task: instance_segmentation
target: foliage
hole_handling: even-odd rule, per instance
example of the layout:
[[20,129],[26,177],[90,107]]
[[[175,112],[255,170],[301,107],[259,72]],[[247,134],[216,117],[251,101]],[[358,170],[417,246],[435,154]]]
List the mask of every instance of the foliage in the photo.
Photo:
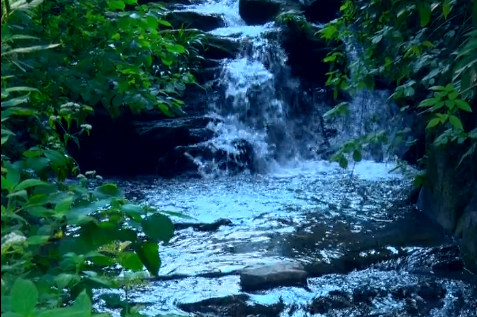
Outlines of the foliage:
[[[175,228],[165,213],[128,202],[115,184],[106,183],[93,171],[82,174],[74,159],[67,154],[66,145],[71,140],[78,142],[78,135],[92,129],[85,119],[99,107],[104,107],[114,116],[119,115],[121,108],[128,106],[132,112],[159,109],[169,115],[179,112],[182,102],[179,98],[186,85],[194,82],[191,65],[202,39],[196,35],[186,35],[182,32],[163,32],[158,28],[171,26],[163,17],[163,9],[158,6],[137,6],[134,12],[124,10],[136,4],[136,0],[48,1],[2,0],[2,84],[1,228],[2,316],[18,317],[77,316],[108,316],[93,313],[93,289],[127,287],[144,276],[144,267],[150,275],[157,275],[160,268],[159,243],[169,241]],[[122,307],[122,316],[140,316],[140,307],[129,305],[127,300]],[[71,175],[77,175],[76,180],[71,180]]]
[[[318,33],[324,39],[336,44],[335,50],[329,53],[325,61],[331,65],[327,84],[334,87],[336,97],[339,90],[345,90],[353,94],[364,89],[374,90],[378,80],[383,81],[390,87],[396,87],[391,99],[399,105],[402,111],[409,111],[427,119],[427,132],[435,134],[433,146],[444,146],[452,142],[469,149],[463,158],[469,158],[476,147],[476,130],[474,116],[477,87],[477,28],[477,2],[469,0],[422,0],[418,1],[402,0],[346,0],[341,7],[341,17],[325,25]],[[343,52],[352,49],[358,52],[356,60],[348,58]],[[343,161],[342,155],[349,152],[341,149],[334,160]]]

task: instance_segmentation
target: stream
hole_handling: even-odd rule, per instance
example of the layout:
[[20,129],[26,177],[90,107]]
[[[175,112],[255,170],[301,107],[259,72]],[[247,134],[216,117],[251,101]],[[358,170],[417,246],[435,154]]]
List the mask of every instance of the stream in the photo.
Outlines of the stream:
[[[161,277],[171,277],[155,281],[129,292],[131,302],[144,305],[143,313],[152,316],[160,314],[175,314],[179,316],[422,316],[477,316],[477,282],[475,277],[466,271],[453,242],[416,210],[406,199],[409,193],[409,182],[398,174],[389,172],[393,165],[364,161],[355,166],[353,172],[341,170],[336,164],[320,161],[310,161],[291,164],[264,175],[243,175],[206,179],[179,178],[168,180],[150,178],[124,182],[130,199],[146,200],[150,204],[164,210],[180,212],[193,217],[197,223],[212,223],[221,218],[228,218],[232,223],[210,231],[200,231],[189,228],[178,230],[170,243],[161,247]],[[239,277],[234,271],[250,265],[273,263],[284,260],[298,261],[304,265],[309,276],[308,287],[283,287],[253,292],[242,292]],[[175,222],[184,222],[178,217]]]

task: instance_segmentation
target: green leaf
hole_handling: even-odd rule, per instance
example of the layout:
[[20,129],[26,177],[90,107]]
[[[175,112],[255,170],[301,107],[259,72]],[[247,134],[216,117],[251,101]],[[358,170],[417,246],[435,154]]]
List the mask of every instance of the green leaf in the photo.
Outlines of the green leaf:
[[432,128],[436,126],[441,122],[440,118],[432,118],[434,119],[430,120],[426,127],[426,129],[428,129]]
[[452,91],[452,92],[448,94],[448,98],[451,100],[452,100],[456,99],[459,95],[459,92],[457,91]]
[[451,10],[452,9],[450,4],[450,0],[444,0],[443,5],[443,14],[446,19],[447,19],[448,15],[450,14]]
[[13,285],[10,293],[11,299],[12,310],[22,316],[30,316],[32,315],[39,298],[38,289],[32,281],[18,278]]
[[39,245],[44,244],[48,241],[50,237],[48,236],[43,236],[37,235],[35,236],[30,236],[27,240],[26,242],[30,245]]
[[152,276],[157,276],[161,265],[159,254],[159,246],[155,243],[147,242],[149,243],[144,243],[134,246],[134,250],[141,260],[144,265]]
[[344,169],[347,169],[348,165],[348,161],[344,155],[342,155],[339,160],[339,166]]
[[79,314],[74,316],[88,317],[91,316],[92,310],[92,303],[90,297],[87,295],[86,290],[83,290],[77,297],[74,302],[72,306],[72,309],[76,311]]
[[107,196],[116,197],[120,195],[120,191],[116,184],[107,183],[109,184],[104,184],[101,186],[95,189],[95,194],[98,196],[102,197]]
[[360,150],[354,150],[353,155],[353,160],[356,162],[360,162],[362,159],[362,154]]
[[436,98],[432,98],[430,99],[426,99],[421,102],[418,106],[419,107],[431,107],[435,105],[438,101]]
[[138,4],[138,0],[124,0],[125,4],[130,5],[134,5]]
[[462,110],[468,112],[472,112],[472,109],[470,105],[465,101],[461,99],[455,99],[454,101],[457,107]]
[[[24,47],[14,49],[1,53],[2,58],[3,57],[8,55],[15,54],[29,53],[37,51],[51,49],[59,46],[61,44],[51,44],[49,45],[40,45],[36,46]],[[2,101],[2,105],[3,107],[3,103]]]
[[80,281],[80,276],[74,274],[66,273],[61,273],[55,277],[55,283],[58,288],[58,289],[62,290]]
[[55,205],[55,211],[59,214],[66,214],[70,209],[72,205],[73,200],[73,196],[68,196],[70,197],[67,197],[62,200]]
[[168,242],[172,237],[174,233],[174,226],[170,218],[160,213],[156,213],[146,218],[142,222],[142,227],[145,234],[150,238],[155,240],[160,241]]
[[167,50],[172,53],[176,53],[180,54],[185,53],[185,49],[182,45],[176,44],[174,45],[166,45]]
[[453,109],[455,105],[455,102],[452,100],[446,100],[445,102],[446,106],[450,109]]
[[64,154],[54,150],[48,150],[46,151],[45,152],[45,157],[49,159],[52,163],[58,166],[63,166],[67,164],[67,159]]
[[108,3],[109,9],[114,10],[124,10],[126,6],[126,5],[123,1],[117,0],[109,0]]
[[[20,173],[16,168],[11,165],[7,167],[7,170],[6,183],[8,187],[5,189],[11,189],[17,185],[19,183],[20,179]],[[2,181],[2,188],[4,188],[4,185]]]
[[458,130],[464,130],[463,125],[460,119],[457,117],[453,115],[450,115],[449,118],[449,122]]
[[172,27],[172,24],[171,23],[167,21],[162,19],[158,19],[158,23],[164,26],[168,27]]
[[40,180],[38,179],[28,179],[23,181],[16,186],[14,190],[17,191],[18,191],[30,188],[30,187],[43,186],[51,186],[51,184]]
[[433,86],[429,88],[429,90],[438,91],[444,91],[446,88],[443,86]]
[[118,256],[118,263],[125,268],[128,269],[135,271],[141,271],[144,267],[142,262],[141,261],[141,260],[137,254],[132,252],[121,252]]
[[425,27],[428,23],[429,24],[431,17],[431,7],[430,3],[426,2],[424,2],[417,6],[419,14],[420,20],[420,25],[421,27]]

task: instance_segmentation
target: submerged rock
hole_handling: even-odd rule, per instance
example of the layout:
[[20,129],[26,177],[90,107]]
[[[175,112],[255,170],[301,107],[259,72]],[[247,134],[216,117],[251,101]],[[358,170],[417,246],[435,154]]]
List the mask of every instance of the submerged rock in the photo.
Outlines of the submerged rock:
[[274,317],[279,315],[286,306],[281,302],[270,305],[264,305],[255,303],[251,304],[247,303],[250,299],[249,295],[242,294],[238,295],[233,295],[224,297],[212,298],[193,303],[184,303],[177,306],[185,312],[194,313],[200,313],[207,314],[204,316],[237,317]]
[[251,291],[271,288],[279,286],[307,286],[307,273],[301,264],[290,262],[279,262],[277,263],[259,265],[248,267],[240,271],[240,280],[243,291]]
[[175,223],[174,226],[176,230],[180,230],[189,228],[193,228],[194,230],[207,232],[214,231],[218,230],[221,226],[232,226],[233,224],[231,220],[227,219],[222,219],[222,218],[217,220],[212,223],[205,224],[203,223]]

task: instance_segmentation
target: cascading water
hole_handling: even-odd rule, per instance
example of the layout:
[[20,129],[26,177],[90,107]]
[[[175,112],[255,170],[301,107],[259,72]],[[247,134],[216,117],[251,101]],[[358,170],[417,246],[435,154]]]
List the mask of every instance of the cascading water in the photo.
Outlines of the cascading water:
[[[240,156],[241,149],[236,145],[245,143],[251,145],[253,152],[252,167],[254,171],[263,172],[269,171],[276,164],[283,164],[303,158],[303,154],[310,156],[310,149],[315,149],[321,140],[322,131],[318,122],[311,122],[308,117],[306,122],[297,122],[296,118],[291,118],[288,114],[290,100],[286,100],[281,92],[284,86],[289,90],[299,91],[299,81],[289,76],[277,77],[277,73],[282,73],[287,70],[285,52],[279,44],[269,38],[280,30],[273,22],[258,26],[246,26],[238,13],[238,1],[229,1],[213,2],[214,1],[188,7],[188,9],[203,13],[219,13],[223,15],[227,26],[209,32],[215,35],[232,37],[237,41],[246,43],[239,58],[223,61],[219,82],[224,91],[222,98],[210,103],[210,116],[216,119],[207,126],[214,133],[214,137],[202,144],[214,150],[229,153],[228,158],[233,160]],[[198,167],[203,176],[219,174],[219,163],[212,160],[205,160],[200,157],[191,157]],[[296,141],[304,138],[297,134],[303,134],[305,124],[309,125],[307,133],[314,136],[306,138],[307,143]]]

